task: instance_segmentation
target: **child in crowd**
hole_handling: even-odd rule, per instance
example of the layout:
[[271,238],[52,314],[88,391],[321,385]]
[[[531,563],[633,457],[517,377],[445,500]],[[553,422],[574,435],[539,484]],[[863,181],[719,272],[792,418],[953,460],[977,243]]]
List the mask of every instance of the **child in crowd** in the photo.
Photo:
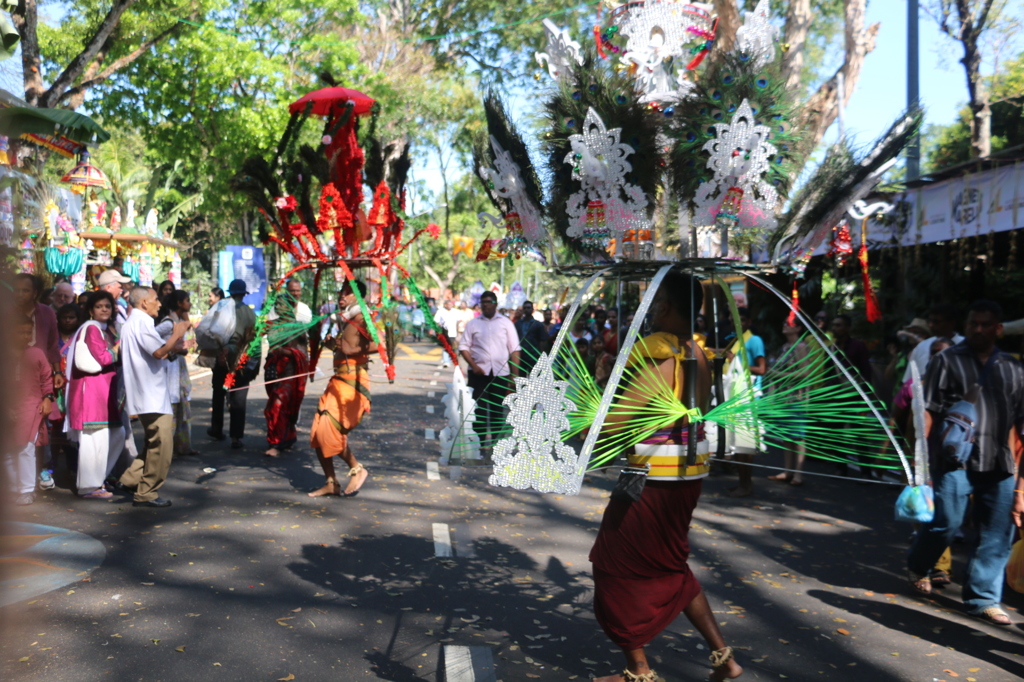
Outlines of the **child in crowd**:
[[10,395],[9,414],[9,427],[5,435],[4,450],[4,463],[9,484],[13,489],[17,506],[33,504],[36,481],[36,464],[35,449],[37,445],[46,445],[47,437],[44,420],[51,412],[54,398],[51,367],[43,350],[32,346],[34,326],[32,319],[21,315],[14,320],[11,345],[9,352],[14,374],[13,391]]

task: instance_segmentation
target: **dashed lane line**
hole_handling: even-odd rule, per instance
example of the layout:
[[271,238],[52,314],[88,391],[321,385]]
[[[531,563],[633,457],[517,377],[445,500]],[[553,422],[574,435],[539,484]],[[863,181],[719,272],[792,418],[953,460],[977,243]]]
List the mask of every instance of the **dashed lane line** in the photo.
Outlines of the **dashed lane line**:
[[432,481],[440,480],[439,470],[437,461],[427,461],[426,466],[427,476],[428,480],[434,480]]
[[440,557],[453,557],[454,555],[448,525],[444,523],[433,523],[432,530],[435,552],[435,556]]
[[496,682],[496,671],[492,653],[490,647],[473,647],[444,645],[445,671],[445,682]]

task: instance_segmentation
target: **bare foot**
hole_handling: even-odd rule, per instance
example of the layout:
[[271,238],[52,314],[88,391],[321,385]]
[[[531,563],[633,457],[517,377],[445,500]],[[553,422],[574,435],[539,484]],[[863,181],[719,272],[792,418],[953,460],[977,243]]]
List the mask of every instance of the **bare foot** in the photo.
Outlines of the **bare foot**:
[[344,492],[344,496],[353,496],[362,486],[368,477],[368,471],[363,467],[359,465],[359,470],[349,478],[349,482]]
[[752,495],[753,491],[752,487],[746,487],[738,486],[731,489],[727,494],[731,497],[746,497]]
[[783,482],[790,480],[789,475],[785,473],[780,473],[776,475],[768,476],[768,480],[774,481]]
[[788,483],[792,486],[801,486],[803,485],[803,481],[801,478],[795,477]]
[[719,682],[728,679],[735,679],[742,675],[743,671],[742,667],[733,659],[718,668],[714,669],[709,679]]
[[321,488],[315,491],[308,493],[308,497],[337,496],[341,495],[340,486],[336,480],[330,480]]
[[271,446],[265,453],[266,456],[275,458],[279,456],[281,452],[276,448]]

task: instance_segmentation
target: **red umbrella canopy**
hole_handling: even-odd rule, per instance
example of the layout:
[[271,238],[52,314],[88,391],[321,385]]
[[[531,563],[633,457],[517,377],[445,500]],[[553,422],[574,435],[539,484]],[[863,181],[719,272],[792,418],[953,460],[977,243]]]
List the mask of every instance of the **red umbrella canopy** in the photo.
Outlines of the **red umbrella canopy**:
[[369,113],[375,100],[356,90],[342,87],[327,87],[307,94],[289,106],[290,113],[294,114],[304,111],[308,102],[313,102],[312,114],[323,116],[329,116],[336,112],[341,112],[349,101],[354,102],[354,114],[359,115]]

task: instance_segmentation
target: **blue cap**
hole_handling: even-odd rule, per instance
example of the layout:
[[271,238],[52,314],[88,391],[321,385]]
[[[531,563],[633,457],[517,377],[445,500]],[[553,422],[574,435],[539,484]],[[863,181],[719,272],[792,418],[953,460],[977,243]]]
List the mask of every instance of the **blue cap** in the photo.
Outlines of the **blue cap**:
[[240,295],[245,295],[248,293],[245,281],[240,279],[236,279],[231,281],[228,288],[228,293],[232,296],[242,294]]

